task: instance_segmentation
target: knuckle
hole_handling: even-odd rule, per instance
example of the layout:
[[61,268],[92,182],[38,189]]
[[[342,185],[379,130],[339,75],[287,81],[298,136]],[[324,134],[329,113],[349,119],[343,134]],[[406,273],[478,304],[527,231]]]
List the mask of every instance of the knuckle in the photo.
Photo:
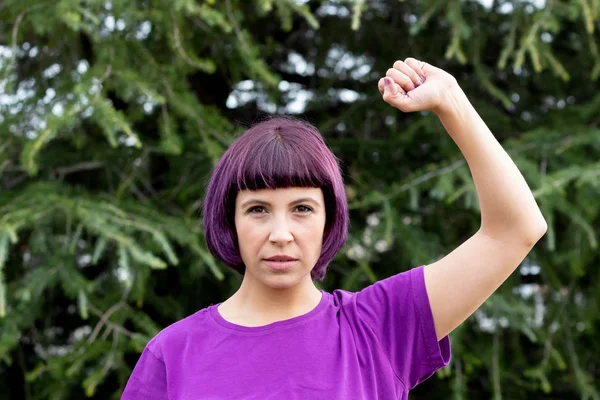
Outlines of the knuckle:
[[397,71],[393,68],[389,68],[386,72],[386,76],[389,76],[395,73]]
[[395,68],[399,68],[403,63],[403,61],[399,60],[398,60],[394,62],[393,67]]

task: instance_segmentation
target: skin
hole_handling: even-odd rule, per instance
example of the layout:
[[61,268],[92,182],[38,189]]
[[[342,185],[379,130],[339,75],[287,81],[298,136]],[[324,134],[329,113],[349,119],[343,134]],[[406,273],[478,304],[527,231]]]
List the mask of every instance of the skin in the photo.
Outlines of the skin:
[[[324,198],[321,188],[286,188],[273,190],[269,189],[254,191],[244,190],[237,194],[235,209],[235,223],[240,251],[246,269],[242,283],[238,291],[217,308],[221,316],[228,321],[243,326],[260,326],[305,314],[318,305],[322,295],[313,283],[310,274],[320,255],[326,219]],[[299,259],[290,270],[276,271],[266,265],[262,260],[278,254],[286,255]],[[295,203],[296,201],[304,198],[313,199]]]

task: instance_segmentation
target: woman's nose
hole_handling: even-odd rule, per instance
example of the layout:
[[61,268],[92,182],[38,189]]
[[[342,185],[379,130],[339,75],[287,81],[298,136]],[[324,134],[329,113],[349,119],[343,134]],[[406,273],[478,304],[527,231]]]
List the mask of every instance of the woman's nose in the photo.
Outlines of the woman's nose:
[[293,236],[290,229],[289,224],[282,218],[273,221],[273,225],[272,226],[270,235],[269,240],[274,243],[285,243],[289,242],[293,240]]

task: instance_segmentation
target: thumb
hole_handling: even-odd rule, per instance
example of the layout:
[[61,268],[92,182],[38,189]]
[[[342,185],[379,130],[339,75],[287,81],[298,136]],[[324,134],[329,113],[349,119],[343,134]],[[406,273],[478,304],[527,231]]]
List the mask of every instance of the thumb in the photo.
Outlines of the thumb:
[[391,101],[397,96],[399,92],[398,85],[390,78],[386,77],[385,79],[384,77],[384,88],[383,99],[387,102]]
[[[386,77],[383,82],[383,100],[390,105],[404,112],[409,112],[416,111],[415,106],[416,106],[415,99],[411,98],[407,93],[401,86],[397,84],[390,78]],[[421,88],[420,87],[410,91],[411,95],[414,92],[418,92]]]

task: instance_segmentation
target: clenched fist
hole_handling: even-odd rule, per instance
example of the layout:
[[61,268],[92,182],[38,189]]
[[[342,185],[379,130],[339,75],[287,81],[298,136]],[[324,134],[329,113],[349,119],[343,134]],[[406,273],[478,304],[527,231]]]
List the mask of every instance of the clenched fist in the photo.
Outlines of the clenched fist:
[[448,73],[427,63],[408,57],[405,61],[397,61],[393,64],[393,68],[388,69],[385,78],[381,78],[378,83],[379,90],[383,96],[384,101],[404,112],[412,112],[426,110],[430,110],[439,115],[447,107],[451,106],[453,91],[460,89],[454,77]]

